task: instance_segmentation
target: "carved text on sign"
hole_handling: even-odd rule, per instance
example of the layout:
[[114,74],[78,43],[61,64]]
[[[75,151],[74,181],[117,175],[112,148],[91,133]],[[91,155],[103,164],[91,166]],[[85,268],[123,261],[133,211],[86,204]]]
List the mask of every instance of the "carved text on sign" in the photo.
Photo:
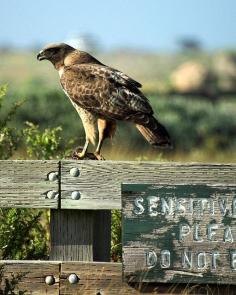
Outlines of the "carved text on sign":
[[[206,277],[207,282],[221,280],[222,270],[224,275],[236,279],[236,187],[197,185],[128,185],[123,193],[123,234],[124,270],[125,274],[131,276],[134,282],[140,278],[145,281],[188,281],[187,277],[193,282],[201,282],[201,277]],[[147,272],[144,279],[143,271]]]

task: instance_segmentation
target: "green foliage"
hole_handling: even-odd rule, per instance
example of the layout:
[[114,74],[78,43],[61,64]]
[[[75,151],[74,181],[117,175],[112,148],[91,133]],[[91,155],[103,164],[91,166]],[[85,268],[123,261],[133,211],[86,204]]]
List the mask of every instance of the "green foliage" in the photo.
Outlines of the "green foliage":
[[[34,89],[31,89],[32,86],[28,85],[29,89],[23,95],[27,97],[27,102],[22,106],[14,119],[14,126],[20,126],[24,129],[24,122],[32,122],[36,125],[39,125],[41,130],[46,129],[50,126],[50,128],[55,128],[61,126],[63,133],[62,132],[63,137],[62,140],[67,143],[71,138],[81,139],[81,145],[84,140],[84,132],[77,113],[71,104],[69,100],[64,94],[62,90],[57,90],[53,89],[49,90],[42,87],[34,87]],[[19,93],[13,93],[12,99],[17,99]]]
[[47,252],[47,235],[45,227],[42,225],[41,220],[43,212],[39,210],[35,210],[23,209],[11,208],[13,209],[0,209],[0,255],[1,259],[39,259],[45,256]]
[[14,129],[6,127],[0,129],[0,159],[4,160],[10,158],[13,154],[13,153],[16,149],[19,139],[18,135]]
[[[235,135],[236,125],[236,103],[235,99],[220,100],[219,102],[213,104],[209,101],[201,99],[197,100],[176,96],[171,99],[167,97],[160,98],[156,98],[154,105],[160,115],[160,120],[166,125],[169,130],[175,144],[175,151],[188,152],[194,149],[208,149],[217,151],[224,150],[234,150],[236,146],[236,139]],[[154,103],[154,98],[152,100]]]
[[61,155],[61,148],[60,144],[61,140],[60,134],[62,130],[61,127],[58,127],[50,129],[48,128],[41,132],[39,129],[39,126],[29,122],[26,122],[27,127],[23,130],[23,135],[24,133],[26,143],[27,153],[30,158],[43,159],[48,159],[59,158]]
[[7,90],[7,85],[4,85],[0,87],[0,159],[7,159],[13,155],[13,153],[16,149],[20,136],[16,129],[8,126],[11,120],[20,106],[22,105],[22,102],[17,102],[11,105],[9,110],[5,110],[5,107],[3,110],[4,103],[6,98]]
[[119,261],[121,261],[122,253],[121,234],[121,211],[119,210],[112,210],[112,217],[111,236],[111,252],[112,260],[116,262]]

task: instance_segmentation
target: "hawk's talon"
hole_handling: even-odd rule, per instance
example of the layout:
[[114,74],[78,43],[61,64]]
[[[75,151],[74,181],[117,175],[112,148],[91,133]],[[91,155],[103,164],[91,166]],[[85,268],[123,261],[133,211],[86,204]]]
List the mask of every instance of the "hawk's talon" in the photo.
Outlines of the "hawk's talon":
[[83,158],[85,157],[86,153],[82,152],[78,152],[77,155],[78,157],[82,159]]
[[105,160],[105,159],[100,153],[96,152],[94,152],[94,156],[98,159],[96,160]]
[[98,160],[102,159],[102,158],[98,156],[98,157],[93,153],[86,152],[81,149],[82,148],[78,148],[72,153],[71,158],[74,160]]
[[75,151],[72,153],[72,158],[75,159],[83,159],[86,155],[87,154],[83,152],[79,152]]

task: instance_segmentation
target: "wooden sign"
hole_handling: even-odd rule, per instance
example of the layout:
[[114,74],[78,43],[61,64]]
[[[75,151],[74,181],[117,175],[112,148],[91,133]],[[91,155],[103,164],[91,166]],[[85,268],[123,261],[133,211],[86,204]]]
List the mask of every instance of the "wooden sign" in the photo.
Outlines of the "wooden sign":
[[125,280],[135,282],[169,282],[192,283],[213,283],[236,284],[236,186],[179,185],[122,184],[123,232],[123,270]]

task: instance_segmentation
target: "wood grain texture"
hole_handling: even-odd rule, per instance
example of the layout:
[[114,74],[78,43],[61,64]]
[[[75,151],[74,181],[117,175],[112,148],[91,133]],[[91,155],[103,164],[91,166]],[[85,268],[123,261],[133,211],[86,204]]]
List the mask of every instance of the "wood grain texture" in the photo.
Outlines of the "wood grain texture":
[[[60,294],[65,295],[73,294],[90,295],[118,295],[139,294],[139,292],[135,289],[122,282],[122,265],[119,263],[99,263],[73,262],[69,263],[65,262],[62,262],[61,269]],[[78,284],[73,285],[68,282],[68,277],[70,273],[75,273],[80,279]]]
[[[61,207],[67,209],[121,209],[121,183],[144,183],[167,184],[210,184],[212,185],[224,183],[230,185],[235,184],[236,178],[236,164],[208,164],[186,163],[187,164],[177,163],[140,162],[106,161],[94,161],[90,160],[84,161],[63,161],[61,163]],[[79,191],[81,195],[80,200],[71,200],[71,193],[74,191]],[[70,175],[70,169],[77,167],[80,173],[78,177],[74,177]]]
[[109,210],[99,210],[94,212],[94,220],[93,241],[93,261],[110,262],[111,258],[111,211]]
[[[144,284],[128,284],[122,282],[122,265],[119,263],[71,262],[37,261],[12,261],[0,261],[1,279],[0,290],[0,294],[48,295],[135,295],[142,294],[149,295],[153,294],[164,295],[173,295],[192,294],[196,295],[219,294],[234,295],[236,291],[235,286],[207,286],[203,286],[188,284]],[[70,274],[76,274],[80,279],[77,284],[70,284],[68,278]],[[55,284],[48,286],[45,282],[45,277],[52,274],[55,278]],[[7,290],[9,290],[9,285],[13,286],[12,293],[6,293],[6,286],[8,286]]]
[[[153,294],[164,295],[175,295],[192,294],[196,295],[219,294],[234,295],[236,291],[235,286],[216,286],[185,284],[169,284],[153,283],[149,284],[143,283],[129,284],[122,281],[122,265],[119,263],[97,263],[93,262],[88,263],[84,262],[62,262],[61,266],[60,287],[60,295],[134,295],[138,295],[142,294],[149,295]],[[75,273],[80,279],[78,283],[73,285],[69,283],[68,278],[71,273]]]
[[[59,295],[59,270],[60,264],[58,263],[47,261],[4,261],[0,260],[1,283],[0,287],[1,289],[0,294],[26,294],[41,295],[45,294],[54,295]],[[53,275],[55,279],[55,283],[50,286],[45,283],[45,277]],[[10,292],[10,288],[12,288],[12,292]]]
[[[168,185],[122,184],[123,199],[123,250],[124,272],[128,281],[143,282],[203,283],[236,284],[236,263],[233,263],[232,253],[236,252],[236,186],[222,185],[219,186],[197,185]],[[151,253],[151,260],[147,259],[147,254]],[[184,252],[188,256],[188,262],[184,257]],[[217,253],[215,257],[213,260],[213,253]]]
[[51,243],[50,260],[57,260],[74,261],[78,260],[83,261],[93,261],[93,253],[94,219],[94,211],[66,210],[51,210],[50,217],[50,231]]
[[[49,181],[47,178],[50,172],[58,172],[59,163],[61,163],[61,207],[67,209],[94,209],[98,210],[121,209],[121,197],[120,186],[122,182],[130,183],[139,182],[146,183],[167,184],[171,183],[178,184],[219,184],[223,182],[229,184],[235,183],[235,178],[236,164],[204,164],[188,163],[184,164],[178,163],[137,162],[95,161],[90,160],[82,161],[24,161],[10,161],[0,161],[0,207],[49,208],[57,208],[58,204],[58,200],[46,198],[46,193],[51,190],[56,192],[59,190],[58,181]],[[78,167],[80,174],[77,178],[70,175],[70,168]],[[72,200],[71,193],[75,191],[80,192],[81,196],[79,200]]]
[[33,208],[58,208],[58,200],[54,199],[50,199],[46,196],[48,191],[53,191],[58,192],[58,180],[53,181],[49,181],[48,176],[50,172],[54,172],[58,173],[59,163],[58,161],[32,161],[24,160],[20,161],[0,160],[0,207],[10,207]]

